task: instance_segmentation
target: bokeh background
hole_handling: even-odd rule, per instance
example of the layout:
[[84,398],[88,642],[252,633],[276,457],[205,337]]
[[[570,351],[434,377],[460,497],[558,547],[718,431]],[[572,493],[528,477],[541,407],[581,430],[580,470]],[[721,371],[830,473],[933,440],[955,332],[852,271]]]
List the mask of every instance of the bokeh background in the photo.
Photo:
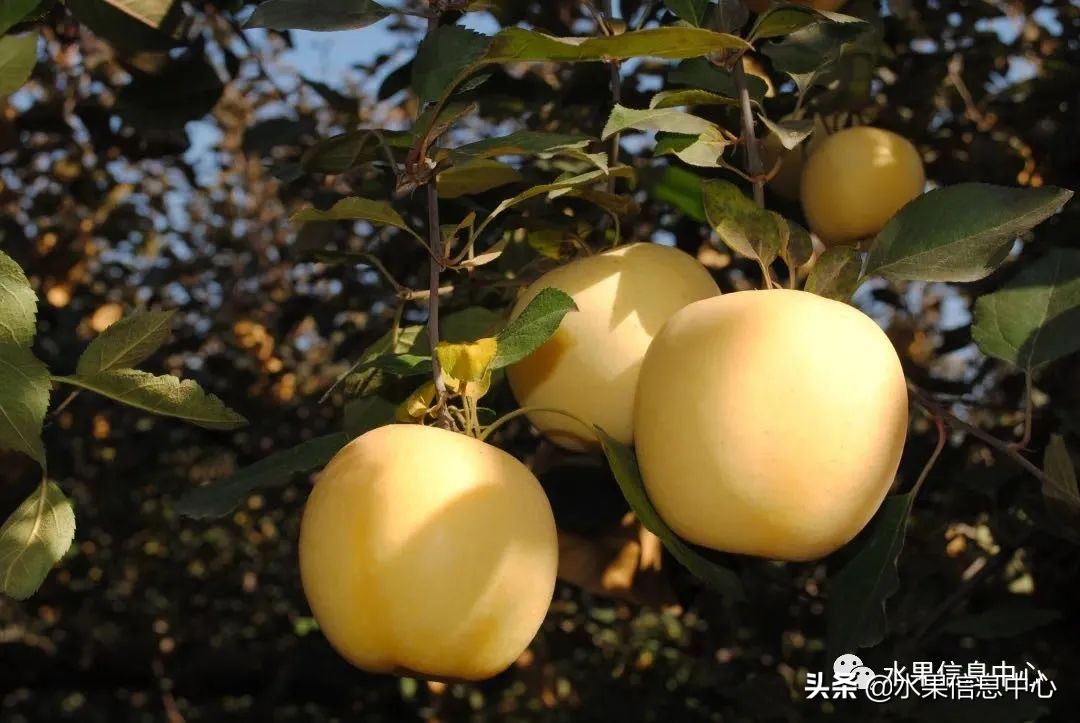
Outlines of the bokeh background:
[[[362,674],[334,655],[313,624],[299,585],[294,541],[308,479],[258,494],[224,520],[186,520],[171,508],[181,493],[296,443],[339,428],[346,389],[317,401],[364,348],[386,332],[393,314],[393,296],[372,271],[310,261],[314,248],[375,250],[399,279],[423,287],[425,259],[394,231],[323,223],[299,229],[287,220],[292,210],[352,192],[388,198],[393,176],[372,163],[326,175],[290,173],[314,141],[357,127],[407,128],[417,111],[408,76],[423,20],[393,19],[350,33],[240,31],[252,5],[197,0],[186,4],[185,47],[132,58],[54,5],[46,16],[38,66],[29,85],[0,104],[0,244],[29,274],[42,299],[36,352],[57,374],[71,370],[85,342],[129,309],[178,308],[174,337],[144,368],[194,378],[253,422],[235,433],[208,432],[81,394],[50,422],[46,435],[51,475],[75,501],[78,528],[73,549],[32,600],[0,600],[0,721],[272,721],[541,720],[546,721],[1075,720],[1080,675],[1077,547],[1048,528],[1037,483],[969,438],[953,435],[917,506],[900,567],[901,590],[888,605],[894,631],[866,660],[1032,661],[1059,685],[1054,700],[826,705],[802,700],[805,673],[830,669],[824,641],[828,565],[737,561],[752,604],[731,607],[670,563],[663,568],[663,592],[642,605],[562,584],[536,644],[510,671],[484,684],[438,684]],[[1080,4],[1073,0],[892,0],[881,5],[859,0],[851,7],[880,17],[884,50],[870,87],[853,103],[862,118],[903,133],[919,145],[933,185],[976,180],[1008,185],[1080,187]],[[970,336],[972,299],[1008,279],[1008,268],[987,280],[963,286],[867,283],[855,301],[885,324],[915,381],[956,404],[955,411],[1005,439],[1017,434],[1025,380],[974,351]],[[611,107],[608,67],[585,64],[499,69],[487,83],[479,111],[451,137],[454,144],[526,127],[598,135]],[[707,261],[726,290],[753,283],[755,268],[708,246],[708,229],[666,159],[652,159],[648,137],[628,136],[622,158],[638,167],[637,211],[623,235],[677,244]],[[563,527],[588,536],[608,535],[626,509],[596,460],[547,459],[545,477]],[[1072,357],[1038,376],[1032,449],[1042,449],[1050,432],[1080,435],[1080,367]],[[523,21],[558,36],[597,32],[579,2],[509,0],[460,21],[484,33]],[[623,66],[622,103],[641,108],[664,83],[671,64],[640,60]],[[13,509],[36,483],[36,468],[17,455],[0,453],[0,510]],[[1032,249],[1076,245],[1079,212],[1075,203],[1028,238]],[[512,293],[478,281],[462,284],[445,309],[504,308]],[[916,421],[900,477],[914,479],[936,441],[924,419]],[[528,460],[548,453],[519,425],[501,443]],[[498,204],[497,192],[447,204],[452,217]],[[771,115],[791,109],[778,77],[779,96],[766,101]],[[615,2],[616,15],[635,19],[647,4]],[[423,219],[420,199],[399,204],[408,218]],[[507,254],[506,265],[531,263],[535,251]],[[798,209],[770,196],[770,206],[797,217]],[[509,407],[505,389],[495,389],[491,406]],[[83,0],[69,4],[75,16],[91,17]],[[409,308],[406,322],[423,321],[422,308]]]

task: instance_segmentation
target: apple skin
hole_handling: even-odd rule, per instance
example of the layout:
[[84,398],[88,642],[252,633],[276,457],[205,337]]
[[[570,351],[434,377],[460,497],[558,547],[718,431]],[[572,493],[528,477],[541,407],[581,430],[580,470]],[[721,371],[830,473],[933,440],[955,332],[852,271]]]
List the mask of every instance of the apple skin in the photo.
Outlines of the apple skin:
[[636,452],[647,493],[662,518],[685,540],[716,550],[791,561],[819,559],[849,542],[875,514],[893,482],[905,441],[908,419],[907,389],[900,361],[886,334],[871,319],[853,307],[799,290],[739,291],[692,304],[673,316],[651,345],[641,371],[635,414]]
[[[846,4],[849,0],[789,0],[794,3],[809,6],[817,10],[829,12],[834,12],[838,10]],[[754,14],[761,14],[769,8],[770,0],[744,0],[747,6]]]
[[[721,293],[714,280],[701,263],[679,249],[648,243],[636,243],[570,262],[543,275],[522,294],[510,315],[515,318],[540,291],[553,286],[572,296],[579,309],[566,315],[556,333],[533,354],[508,369],[508,380],[519,406],[562,409],[600,427],[620,442],[631,442],[634,397],[640,364],[651,341],[670,316],[689,303]],[[530,412],[527,417],[551,441],[570,450],[580,451],[596,447],[595,438],[577,422],[564,415],[546,412]]]
[[537,632],[547,612],[555,586],[558,544],[552,509],[537,479],[521,462],[497,448],[463,434],[421,425],[389,425],[370,431],[345,446],[322,471],[305,506],[300,532],[299,555],[303,588],[316,620],[332,646],[349,662],[369,672],[404,674],[440,680],[481,680],[501,672],[520,656]]
[[826,246],[852,244],[877,234],[897,211],[924,191],[925,173],[920,153],[911,142],[896,133],[867,126],[858,126],[830,135],[807,159],[802,175],[800,188],[802,207],[810,228]]

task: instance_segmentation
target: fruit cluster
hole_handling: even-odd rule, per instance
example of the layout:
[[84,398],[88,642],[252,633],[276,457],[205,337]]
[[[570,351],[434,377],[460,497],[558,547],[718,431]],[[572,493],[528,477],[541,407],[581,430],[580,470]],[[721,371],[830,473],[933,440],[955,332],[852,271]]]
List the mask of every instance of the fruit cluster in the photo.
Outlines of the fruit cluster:
[[[534,426],[553,443],[573,452],[596,448],[595,426],[623,444],[634,444],[646,492],[661,517],[682,539],[713,550],[793,561],[820,559],[852,540],[879,508],[895,477],[907,432],[908,406],[905,376],[893,345],[875,322],[850,305],[802,291],[772,288],[723,294],[705,267],[680,249],[637,242],[573,261],[542,276],[522,294],[510,315],[514,319],[543,289],[556,288],[570,296],[577,306],[548,341],[508,370],[509,386]],[[558,539],[551,507],[535,475],[517,459],[477,438],[434,427],[401,424],[377,428],[348,444],[323,471],[305,508],[300,539],[300,566],[305,592],[323,632],[344,657],[363,669],[442,679],[481,679],[496,674],[520,656],[540,627],[553,592],[558,566]],[[774,177],[783,193],[796,181],[810,227],[825,245],[848,244],[872,236],[925,185],[921,160],[911,143],[888,131],[856,126],[779,157],[786,175]]]

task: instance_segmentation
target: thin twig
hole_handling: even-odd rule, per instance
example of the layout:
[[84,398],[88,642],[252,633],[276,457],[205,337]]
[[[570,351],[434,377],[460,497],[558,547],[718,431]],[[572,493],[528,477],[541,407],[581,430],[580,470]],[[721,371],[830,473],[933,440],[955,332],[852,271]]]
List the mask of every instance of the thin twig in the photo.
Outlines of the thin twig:
[[[431,299],[431,289],[408,289],[403,291],[399,294],[399,298],[405,301],[418,301]],[[442,296],[447,295],[453,292],[455,288],[453,284],[447,284],[439,287],[437,291],[438,295]]]
[[912,488],[911,493],[912,497],[917,496],[945,447],[947,436],[943,419],[939,417],[934,418],[938,434],[938,439],[935,448]]
[[[445,266],[445,258],[439,212],[436,178],[432,176],[425,185],[428,214],[428,242],[431,252],[429,267],[429,284],[427,300],[428,314],[427,328],[431,353],[432,376],[436,392],[435,406],[438,410],[439,422],[442,426],[449,427],[453,426],[453,421],[446,408],[447,392],[437,353],[439,332],[440,275]],[[427,31],[429,35],[437,30],[439,23],[439,13],[435,3],[431,3],[432,9],[436,11],[428,18]],[[428,162],[426,155],[435,144],[423,145],[425,157],[420,162]],[[437,118],[438,108],[435,112]]]
[[[609,61],[611,80],[611,91],[613,106],[621,104],[621,63],[617,61]],[[611,146],[609,164],[613,166],[619,163],[621,134],[617,132],[611,136]],[[612,0],[604,0],[604,12],[602,18],[606,20],[612,16]],[[613,174],[608,176],[608,193],[614,193],[617,179]],[[612,30],[606,22],[602,22],[601,27],[606,35],[612,35]]]
[[734,65],[734,74],[742,115],[742,136],[748,173],[752,179],[754,198],[758,206],[764,208],[764,192],[763,167],[754,128],[755,124],[744,66],[744,57],[740,56]]
[[65,410],[74,400],[80,394],[82,390],[76,389],[69,394],[53,411],[50,416],[55,418]]
[[248,52],[248,57],[254,62],[259,75],[277,94],[283,102],[289,96],[276,81],[266,67],[259,50],[253,45],[244,32],[242,27],[235,17],[227,13],[223,13],[220,15]]
[[654,10],[655,0],[649,0],[644,5],[639,18],[634,28],[634,31],[641,30]]
[[939,418],[950,426],[972,435],[1011,460],[1044,484],[1052,483],[1045,473],[1015,450],[1007,443],[969,423],[957,417],[930,399],[924,392],[913,385],[909,384],[908,388],[915,402],[927,412],[930,416]]
[[1022,436],[1019,441],[1011,445],[1017,451],[1026,449],[1031,439],[1034,408],[1033,407],[1033,374],[1028,370],[1025,374],[1025,403]]
[[436,183],[432,180],[426,184],[429,232],[429,243],[435,255],[429,262],[429,287],[427,300],[428,314],[427,326],[431,350],[432,368],[433,379],[440,404],[446,398],[446,390],[436,350],[439,340],[439,317],[440,275],[442,268],[442,244]]

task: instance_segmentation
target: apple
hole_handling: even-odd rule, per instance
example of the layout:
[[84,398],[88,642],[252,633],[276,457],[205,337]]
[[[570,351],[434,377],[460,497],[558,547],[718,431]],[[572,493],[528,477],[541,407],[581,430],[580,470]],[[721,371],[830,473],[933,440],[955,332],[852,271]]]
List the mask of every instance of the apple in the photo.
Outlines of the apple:
[[339,451],[319,476],[303,511],[299,548],[302,586],[317,622],[333,647],[351,663],[370,672],[404,674],[443,680],[480,680],[501,672],[522,654],[540,627],[552,598],[557,570],[558,542],[551,507],[536,477],[515,457],[474,438],[442,429],[417,425],[388,425],[363,434]]
[[782,560],[819,559],[850,541],[875,514],[893,482],[905,440],[908,418],[906,383],[898,356],[884,332],[868,317],[852,306],[801,291],[776,289],[737,292],[692,303],[673,316],[653,341],[641,369],[635,412],[636,451],[647,494],[663,519],[684,539],[712,549]]
[[[540,291],[553,286],[572,296],[579,310],[566,315],[556,333],[533,354],[508,369],[508,379],[517,402],[523,407],[559,408],[601,428],[625,444],[632,439],[634,398],[640,364],[651,341],[670,316],[689,303],[719,294],[719,289],[708,271],[696,259],[677,249],[649,243],[636,243],[570,262],[543,275],[522,294],[511,313],[515,318]],[[559,413],[528,412],[529,420],[554,443],[574,451],[595,447],[595,437],[577,421]]]
[[828,136],[807,159],[802,175],[800,189],[802,206],[810,228],[826,246],[851,244],[875,235],[897,211],[924,191],[925,175],[921,157],[914,145],[904,137],[886,130],[860,125]]

